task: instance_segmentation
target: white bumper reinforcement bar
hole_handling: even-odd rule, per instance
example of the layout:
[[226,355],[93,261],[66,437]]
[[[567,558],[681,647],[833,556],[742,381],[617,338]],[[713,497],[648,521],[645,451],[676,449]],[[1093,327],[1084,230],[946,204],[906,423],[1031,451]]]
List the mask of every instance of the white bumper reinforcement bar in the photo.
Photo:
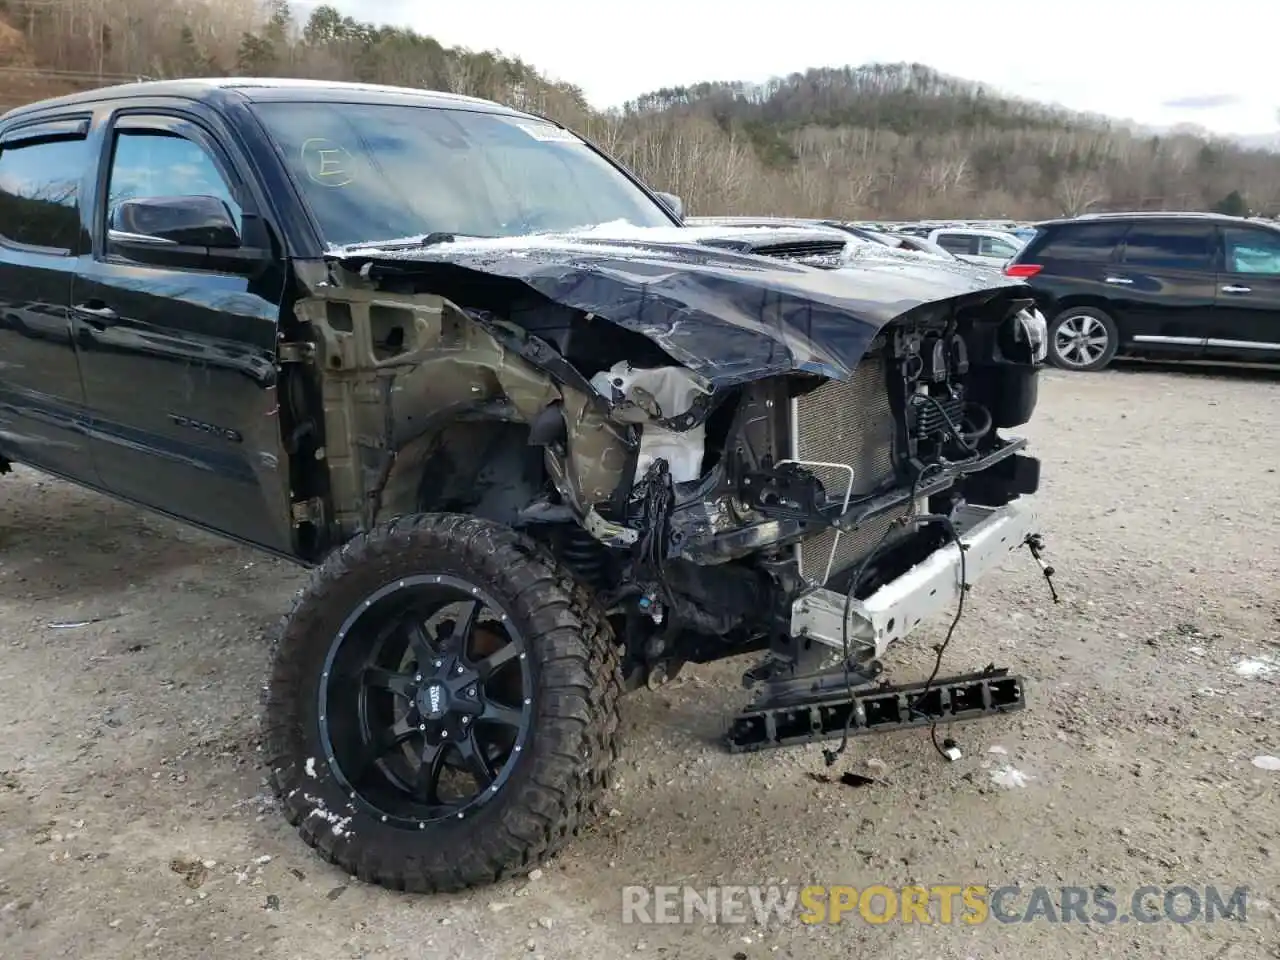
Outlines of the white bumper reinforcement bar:
[[[891,643],[902,639],[933,615],[956,608],[961,587],[960,549],[951,541],[911,569],[864,600],[851,602],[848,635],[850,650],[874,651],[874,657],[880,657]],[[1036,515],[1029,505],[1015,502],[1000,508],[965,506],[953,517],[960,539],[965,545],[965,580],[971,586],[1002,563],[1009,553],[1022,547],[1036,524]],[[820,588],[797,599],[791,609],[791,635],[804,636],[837,649],[843,649],[842,618],[847,600],[843,594]]]

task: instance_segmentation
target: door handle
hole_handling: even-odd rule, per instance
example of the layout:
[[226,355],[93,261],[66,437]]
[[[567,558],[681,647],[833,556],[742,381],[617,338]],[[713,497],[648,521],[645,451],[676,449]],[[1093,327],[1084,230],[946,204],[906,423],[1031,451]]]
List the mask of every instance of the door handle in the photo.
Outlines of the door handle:
[[1247,294],[1251,292],[1251,288],[1247,286],[1235,285],[1226,285],[1221,288],[1221,292],[1229,294]]
[[100,328],[112,323],[118,320],[118,314],[113,309],[98,301],[92,301],[76,305],[73,309],[78,314],[87,319],[89,323]]
[[1124,277],[1110,276],[1106,276],[1104,282],[1111,284],[1129,285],[1133,283],[1132,279]]

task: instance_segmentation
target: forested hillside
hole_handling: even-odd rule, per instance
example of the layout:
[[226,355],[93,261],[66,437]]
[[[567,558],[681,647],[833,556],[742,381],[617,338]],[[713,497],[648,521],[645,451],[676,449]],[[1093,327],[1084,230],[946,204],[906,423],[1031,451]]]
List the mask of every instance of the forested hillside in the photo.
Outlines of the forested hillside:
[[1280,214],[1280,155],[1185,135],[1152,138],[1098,118],[999,97],[973,84],[939,75],[925,66],[900,64],[811,70],[759,86],[716,82],[654,92],[608,114],[590,110],[577,87],[549,82],[534,66],[494,53],[451,49],[415,32],[360,23],[324,5],[296,18],[284,0],[0,0],[0,104],[7,106],[53,93],[134,78],[224,74],[281,75],[369,81],[441,89],[495,99],[557,118],[602,144],[658,188],[682,194],[693,212],[893,217],[954,216],[1033,217],[1115,208],[1200,209]]

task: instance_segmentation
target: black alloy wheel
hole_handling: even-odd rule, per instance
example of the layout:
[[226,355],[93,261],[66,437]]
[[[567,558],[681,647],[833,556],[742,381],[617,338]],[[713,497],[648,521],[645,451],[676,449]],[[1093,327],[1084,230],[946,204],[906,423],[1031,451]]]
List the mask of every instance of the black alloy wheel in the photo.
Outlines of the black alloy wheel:
[[494,598],[455,576],[421,575],[390,582],[353,612],[333,640],[321,680],[319,719],[326,760],[334,775],[369,812],[385,821],[421,829],[431,822],[460,815],[494,797],[510,774],[515,756],[522,750],[529,730],[534,685],[522,636]]

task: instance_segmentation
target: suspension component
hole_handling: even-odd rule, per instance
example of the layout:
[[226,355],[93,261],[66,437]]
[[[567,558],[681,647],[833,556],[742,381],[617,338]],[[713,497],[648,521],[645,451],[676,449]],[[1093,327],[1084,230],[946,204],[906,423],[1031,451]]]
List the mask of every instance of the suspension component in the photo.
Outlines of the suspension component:
[[565,526],[564,534],[561,543],[560,558],[583,584],[593,588],[603,588],[605,568],[606,548],[586,531],[575,525]]

